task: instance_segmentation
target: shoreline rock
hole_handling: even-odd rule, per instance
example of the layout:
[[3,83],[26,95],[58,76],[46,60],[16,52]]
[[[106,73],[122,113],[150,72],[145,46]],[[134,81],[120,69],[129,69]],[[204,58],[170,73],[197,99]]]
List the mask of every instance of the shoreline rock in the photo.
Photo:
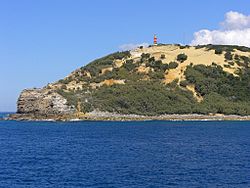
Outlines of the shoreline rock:
[[43,116],[45,115],[29,114],[11,114],[7,117],[3,119],[6,120],[29,121],[70,121],[68,122],[77,121],[151,121],[155,120],[170,121],[248,121],[250,120],[250,116],[229,115],[217,114],[210,115],[192,114],[170,114],[155,116],[148,116],[132,114],[121,114],[106,112],[91,112],[93,113],[83,114],[76,114],[72,115],[68,114],[60,115],[49,115]]

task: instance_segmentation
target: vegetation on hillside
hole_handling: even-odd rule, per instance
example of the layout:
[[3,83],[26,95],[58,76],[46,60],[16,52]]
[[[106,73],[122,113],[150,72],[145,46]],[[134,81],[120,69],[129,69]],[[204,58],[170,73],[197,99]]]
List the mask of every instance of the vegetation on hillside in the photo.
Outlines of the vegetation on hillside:
[[216,45],[211,44],[207,45],[200,45],[196,46],[196,49],[205,48],[207,48],[209,50],[215,50],[217,53],[221,51],[221,52],[225,51],[223,52],[235,52],[233,51],[238,50],[244,52],[250,52],[250,48],[244,46],[230,45]]
[[[129,51],[115,53],[96,60],[72,74],[71,76],[59,81],[62,85],[58,92],[68,100],[69,104],[76,106],[81,102],[81,111],[88,112],[97,109],[105,111],[127,114],[156,115],[167,114],[183,114],[192,113],[205,114],[214,113],[245,115],[250,115],[250,57],[234,54],[235,49],[246,52],[250,52],[250,49],[246,47],[221,45],[208,45],[204,46],[198,46],[195,48],[207,48],[207,50],[215,50],[215,54],[224,56],[225,60],[223,67],[214,63],[208,66],[202,64],[196,65],[190,64],[184,72],[185,80],[176,80],[169,84],[164,84],[165,74],[170,69],[175,69],[182,63],[188,59],[187,55],[183,53],[179,54],[176,58],[177,61],[166,63],[167,58],[163,53],[157,58],[148,53],[144,53],[137,59],[131,59]],[[109,79],[120,80],[125,80],[125,84],[117,84],[109,86],[102,85],[94,89],[88,84],[93,83],[97,84]],[[84,89],[67,90],[66,84],[74,80],[78,82],[82,81],[87,83]],[[195,85],[195,92],[204,99],[200,102],[195,99],[192,92],[186,88],[191,85]],[[241,67],[235,71],[236,76],[224,71],[222,67],[231,69],[235,65]],[[119,68],[114,66],[114,60],[123,60],[123,64]],[[103,68],[112,67],[112,71],[101,72]],[[141,72],[137,70],[143,66],[149,71]],[[85,76],[87,70],[91,75],[91,77]],[[180,49],[189,48],[189,46],[184,46]]]

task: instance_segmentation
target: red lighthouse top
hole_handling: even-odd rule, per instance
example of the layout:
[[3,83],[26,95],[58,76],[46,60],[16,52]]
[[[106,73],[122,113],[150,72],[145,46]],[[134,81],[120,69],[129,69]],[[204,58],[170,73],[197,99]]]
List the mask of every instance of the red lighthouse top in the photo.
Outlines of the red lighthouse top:
[[154,35],[154,45],[157,45],[157,37],[158,36]]

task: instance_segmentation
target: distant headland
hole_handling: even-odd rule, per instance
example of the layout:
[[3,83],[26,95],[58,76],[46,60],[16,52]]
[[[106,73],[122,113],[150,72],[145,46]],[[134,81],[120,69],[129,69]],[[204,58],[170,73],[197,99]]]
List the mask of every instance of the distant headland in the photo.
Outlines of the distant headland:
[[38,89],[26,89],[21,92],[17,104],[17,113],[9,116],[8,119],[27,120],[153,120],[153,119],[164,120],[250,120],[250,48],[241,46],[221,45],[216,45],[184,46],[176,44],[157,44],[157,39],[155,36],[154,44],[147,47],[142,46],[130,51],[116,52],[94,61],[74,71],[65,78]]

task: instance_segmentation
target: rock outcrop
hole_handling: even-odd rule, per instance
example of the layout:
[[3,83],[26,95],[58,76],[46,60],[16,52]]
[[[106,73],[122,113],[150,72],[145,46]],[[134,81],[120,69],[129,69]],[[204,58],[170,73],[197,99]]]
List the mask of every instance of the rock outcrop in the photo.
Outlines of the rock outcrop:
[[48,115],[53,114],[51,115],[64,114],[71,114],[75,112],[76,110],[74,106],[71,106],[67,104],[67,100],[57,93],[53,91],[45,89],[27,89],[22,91],[19,97],[17,104],[17,113],[24,114],[33,114]]

